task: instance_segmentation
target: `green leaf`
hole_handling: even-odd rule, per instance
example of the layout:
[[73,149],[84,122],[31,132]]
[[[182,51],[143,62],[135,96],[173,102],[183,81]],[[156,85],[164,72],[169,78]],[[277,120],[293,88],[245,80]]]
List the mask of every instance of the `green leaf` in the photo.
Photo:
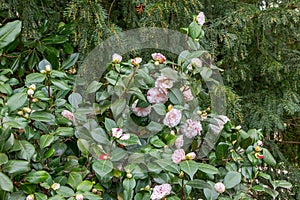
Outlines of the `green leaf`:
[[92,167],[96,174],[97,174],[101,177],[104,177],[110,173],[113,169],[113,165],[111,161],[109,160],[98,160],[93,163]]
[[141,145],[140,139],[137,135],[133,134],[130,134],[130,138],[127,140],[120,140],[118,141],[121,145],[122,144],[126,146],[133,145]]
[[36,121],[50,123],[54,123],[55,121],[55,116],[48,112],[42,111],[34,111],[36,112],[32,112],[30,116],[31,119]]
[[135,189],[136,183],[136,182],[134,178],[128,179],[130,178],[125,178],[125,181],[124,179],[123,184],[124,190],[131,191],[133,191],[134,187]]
[[240,146],[244,149],[246,149],[252,144],[252,140],[251,137],[249,137],[245,139],[240,142]]
[[35,200],[47,200],[48,198],[46,197],[48,196],[42,193],[36,192],[35,194],[34,192]]
[[56,191],[56,192],[64,197],[69,197],[74,196],[74,192],[71,188],[64,186],[59,186],[61,187],[57,190]]
[[93,183],[91,181],[85,180],[84,181],[80,183],[77,187],[77,191],[84,191],[82,192],[86,191],[90,191],[92,189],[93,185]]
[[21,174],[26,172],[30,171],[31,167],[30,169],[29,163],[28,161],[18,160],[10,160],[2,167],[3,171],[13,175]]
[[285,180],[275,180],[273,183],[273,187],[274,185],[276,190],[277,187],[281,187],[287,189],[291,189],[292,188],[292,184],[289,182]]
[[181,89],[175,88],[171,88],[169,91],[168,95],[171,102],[175,105],[183,105],[184,103],[184,98],[183,93],[179,90]]
[[4,48],[6,46],[15,40],[15,38],[19,35],[21,31],[22,23],[20,20],[15,20],[17,21],[10,22],[5,25],[4,26],[0,28],[0,49]]
[[186,160],[188,161],[183,161],[179,163],[179,165],[182,171],[183,171],[189,175],[192,181],[193,179],[194,174],[198,171],[198,163],[192,160]]
[[29,182],[30,183],[37,184],[41,183],[45,181],[49,178],[51,178],[51,177],[48,173],[48,172],[41,170],[39,171],[34,171],[29,173],[25,178],[25,180]]
[[165,159],[157,159],[159,160],[155,160],[155,164],[156,163],[163,169],[170,172],[179,174],[180,173],[180,169],[178,165],[177,165],[173,162],[169,160]]
[[77,187],[80,183],[81,181],[82,183],[82,177],[81,173],[77,172],[71,172],[69,175],[67,182],[73,189],[76,189]]
[[62,65],[62,69],[66,70],[67,69],[72,68],[70,67],[74,66],[77,61],[79,57],[79,53],[75,53],[71,54],[69,58],[63,61]]
[[151,137],[150,139],[150,143],[154,146],[158,148],[164,147],[166,145],[163,141],[159,139],[159,137],[155,135],[156,136]]
[[55,134],[57,134],[59,136],[66,137],[70,137],[74,135],[74,129],[71,127],[58,127],[55,132]]
[[62,78],[63,78],[67,76],[68,75],[64,72],[59,71],[55,70],[51,70],[50,75],[51,78],[57,78],[55,77]]
[[13,184],[9,177],[1,172],[0,173],[0,189],[5,191],[9,191],[9,192],[13,190]]
[[78,139],[77,141],[77,145],[80,151],[86,156],[89,154],[89,149],[90,145],[88,141],[84,139]]
[[116,117],[120,115],[122,113],[123,113],[126,107],[126,100],[122,98],[120,99],[118,99],[113,102],[111,106],[111,109],[114,117]]
[[269,151],[268,149],[264,148],[262,148],[264,157],[263,160],[268,164],[272,166],[275,166],[276,165],[276,161],[272,155]]
[[73,93],[69,95],[68,100],[71,105],[75,108],[77,108],[80,103],[81,105],[82,101],[82,96],[78,93]]
[[93,80],[88,86],[87,89],[87,93],[93,93],[97,91],[102,85],[102,83],[100,83],[97,81]]
[[186,184],[188,185],[192,187],[193,188],[200,189],[209,188],[207,189],[211,188],[211,185],[208,183],[202,180],[199,179],[195,179],[190,181]]
[[159,115],[164,116],[166,115],[166,106],[164,104],[158,103],[156,105],[155,103],[152,107],[155,112]]
[[210,78],[212,74],[212,70],[211,69],[207,67],[202,67],[204,68],[200,68],[202,69],[200,73],[202,77],[204,80],[205,81],[206,81]]
[[44,39],[43,38],[43,42],[47,44],[60,44],[64,43],[69,39],[65,36],[57,35],[52,35],[48,37]]
[[8,162],[8,158],[6,154],[4,153],[0,153],[0,166]]
[[8,99],[7,104],[10,109],[10,111],[13,111],[18,109],[22,107],[26,102],[28,98],[27,99],[27,94],[25,93],[16,93]]
[[101,144],[108,144],[109,142],[108,136],[104,129],[103,129],[100,127],[97,128],[91,131],[91,135],[93,139],[97,142]]
[[105,118],[105,128],[107,131],[108,132],[112,132],[112,128],[117,128],[117,126],[115,122],[116,121],[111,120],[113,119]]
[[24,81],[28,84],[35,83],[40,83],[44,81],[46,77],[46,74],[38,73],[32,73],[26,76],[26,81]]
[[42,135],[40,138],[40,148],[42,149],[49,146],[54,140],[54,136],[49,134],[45,135]]
[[110,153],[111,161],[115,162],[116,161],[121,161],[119,160],[124,159],[125,156],[126,158],[127,152],[128,151],[126,151],[121,148],[116,148]]
[[240,184],[241,180],[241,174],[237,172],[233,171],[231,171],[227,173],[224,179],[224,184],[227,190],[228,189],[232,188],[234,187],[239,184]]
[[11,95],[13,91],[12,90],[11,86],[8,84],[1,84],[0,87],[0,92],[6,94]]
[[229,147],[229,144],[222,142],[221,142],[217,145],[216,149],[216,153],[215,151],[216,157],[218,159],[223,159],[227,158],[228,154],[227,151]]
[[201,26],[197,23],[195,21],[193,22],[189,25],[188,30],[189,35],[192,39],[196,39],[200,36],[202,31],[203,31]]
[[63,90],[70,90],[70,88],[66,82],[61,80],[56,80],[52,79],[51,81],[53,85],[54,85],[60,89]]
[[218,174],[219,172],[218,168],[215,167],[209,164],[202,163],[198,163],[198,167],[199,167],[198,169],[203,172],[209,174]]

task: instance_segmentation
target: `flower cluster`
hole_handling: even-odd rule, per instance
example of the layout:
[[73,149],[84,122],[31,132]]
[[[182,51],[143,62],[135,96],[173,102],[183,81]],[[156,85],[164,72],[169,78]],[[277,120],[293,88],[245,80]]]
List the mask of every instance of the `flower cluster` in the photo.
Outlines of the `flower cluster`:
[[264,143],[260,140],[258,140],[255,147],[255,153],[254,154],[257,159],[262,159],[265,157],[263,156],[265,155],[261,154],[262,148],[261,148],[263,144]]

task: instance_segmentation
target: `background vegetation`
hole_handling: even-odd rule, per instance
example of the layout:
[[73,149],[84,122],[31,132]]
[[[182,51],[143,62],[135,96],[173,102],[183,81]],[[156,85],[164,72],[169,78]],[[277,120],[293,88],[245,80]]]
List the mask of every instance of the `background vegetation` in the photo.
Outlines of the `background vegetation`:
[[[223,77],[228,106],[227,113],[236,124],[241,124],[244,129],[262,128],[265,135],[267,145],[278,160],[297,168],[300,164],[299,129],[300,98],[299,94],[300,58],[300,29],[299,25],[300,13],[300,3],[296,0],[284,0],[280,1],[270,0],[263,1],[255,0],[184,0],[180,1],[170,0],[93,0],[69,0],[59,1],[43,0],[39,1],[25,0],[2,0],[0,8],[0,27],[16,20],[22,20],[22,32],[12,43],[1,50],[0,55],[0,69],[11,69],[12,73],[4,74],[14,81],[13,88],[24,83],[26,75],[35,72],[41,60],[48,59],[55,70],[62,70],[69,74],[74,74],[82,61],[91,50],[107,38],[122,31],[140,27],[154,26],[178,30],[190,23],[194,15],[202,11],[206,14],[205,38],[200,41],[204,48],[208,50],[213,54],[216,65],[224,70]],[[7,94],[1,90],[1,97],[4,101]],[[141,53],[133,51],[131,55],[138,55]],[[67,94],[58,94],[62,97]],[[298,177],[294,176],[296,182]]]

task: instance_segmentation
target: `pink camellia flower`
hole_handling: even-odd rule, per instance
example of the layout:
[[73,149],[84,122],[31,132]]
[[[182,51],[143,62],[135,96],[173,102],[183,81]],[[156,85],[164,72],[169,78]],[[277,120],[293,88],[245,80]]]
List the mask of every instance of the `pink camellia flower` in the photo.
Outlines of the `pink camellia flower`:
[[178,149],[174,151],[172,155],[172,159],[174,163],[178,164],[185,159],[185,151],[182,149]]
[[75,118],[73,113],[67,110],[63,110],[61,114],[62,114],[62,116],[70,120],[71,121],[75,122]]
[[167,89],[169,89],[173,87],[174,80],[170,80],[172,79],[166,77],[162,75],[161,77],[160,75],[160,77],[156,79],[155,83],[155,87],[160,89],[163,92],[167,91]]
[[180,88],[182,89],[181,90],[183,94],[184,98],[184,99],[186,102],[191,101],[194,99],[192,92],[189,86],[184,86]]
[[150,199],[153,200],[160,200],[162,199],[171,193],[171,190],[172,188],[170,184],[161,184],[163,185],[158,185],[153,188],[153,193],[151,195]]
[[124,131],[120,128],[112,128],[112,136],[116,138],[120,138],[122,136],[123,132]]
[[135,66],[137,66],[142,62],[142,58],[138,57],[137,57],[133,59],[131,59],[131,63]]
[[179,124],[181,119],[182,115],[180,110],[176,109],[175,110],[174,108],[170,110],[166,115],[163,121],[164,125],[168,126],[170,128],[174,127]]
[[116,53],[115,52],[112,56],[112,62],[115,64],[117,64],[121,62],[122,60],[122,56]]
[[192,160],[196,158],[196,154],[193,152],[189,152],[191,153],[186,154],[185,158],[189,160]]
[[146,108],[138,107],[137,106],[139,100],[137,99],[132,105],[132,110],[135,115],[142,117],[144,117],[150,114],[151,112],[151,106],[145,107]]
[[203,25],[205,22],[205,16],[203,12],[200,12],[197,17],[197,21],[199,25],[203,26]]
[[192,66],[197,67],[202,67],[202,65],[203,65],[201,60],[198,58],[192,58],[191,61]]
[[84,196],[81,194],[76,194],[76,195],[75,199],[78,200],[84,200]]
[[122,134],[120,138],[118,139],[123,140],[128,140],[130,138],[130,134]]
[[154,64],[156,64],[156,65],[165,63],[166,61],[166,57],[160,53],[154,53],[152,54],[152,58],[155,62],[159,62]]
[[223,193],[225,190],[225,185],[223,183],[219,182],[215,184],[214,187],[215,191],[218,193]]
[[159,103],[166,103],[168,100],[168,95],[167,91],[162,91],[155,87],[150,89],[149,89],[147,93],[147,99],[149,103],[154,103],[152,104]]
[[184,143],[183,136],[184,135],[179,135],[176,140],[175,143],[176,148],[178,149],[182,147]]
[[130,134],[123,134],[123,130],[120,128],[112,128],[112,136],[118,139],[123,140],[128,140],[130,138]]
[[190,119],[188,119],[185,124],[181,127],[181,133],[185,135],[186,137],[191,138],[195,137],[197,135],[201,135],[202,127],[201,123],[200,122],[195,120],[196,121],[194,121]]

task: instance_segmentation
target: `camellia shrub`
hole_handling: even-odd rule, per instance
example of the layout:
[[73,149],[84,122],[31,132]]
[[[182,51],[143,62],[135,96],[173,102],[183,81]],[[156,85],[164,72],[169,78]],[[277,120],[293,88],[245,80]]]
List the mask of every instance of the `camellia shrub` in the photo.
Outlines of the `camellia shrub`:
[[[264,140],[262,131],[253,129],[246,131],[239,126],[232,124],[229,118],[219,113],[214,106],[215,101],[222,101],[221,97],[215,93],[222,84],[213,77],[221,71],[211,63],[209,53],[200,48],[194,51],[188,50],[184,51],[179,55],[177,63],[172,62],[159,52],[153,52],[151,61],[144,62],[141,56],[122,62],[122,56],[115,52],[103,76],[96,81],[92,80],[84,92],[94,96],[95,101],[91,106],[79,92],[72,93],[75,77],[53,68],[48,60],[41,60],[34,73],[27,74],[24,85],[12,78],[10,69],[1,69],[1,105],[0,112],[1,117],[0,158],[0,199],[26,200],[87,199],[118,199],[131,200],[150,199],[155,200],[166,199],[170,200],[199,198],[212,199],[258,199],[266,194],[275,199],[278,195],[278,188],[288,190],[293,186],[285,180],[274,180],[265,171],[266,166],[275,166],[276,162],[270,152],[263,146]],[[205,21],[204,14],[200,13],[190,25],[182,31],[194,41],[200,39],[204,34],[202,27]]]

